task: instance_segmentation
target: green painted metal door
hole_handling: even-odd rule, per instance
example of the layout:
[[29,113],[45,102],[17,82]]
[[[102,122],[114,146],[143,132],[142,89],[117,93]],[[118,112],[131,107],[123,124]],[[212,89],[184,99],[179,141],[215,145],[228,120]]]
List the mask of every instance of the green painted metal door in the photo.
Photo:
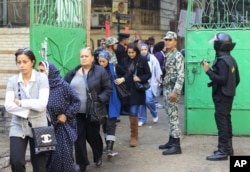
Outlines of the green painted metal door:
[[72,1],[64,0],[30,0],[30,41],[31,47],[39,61],[47,58],[48,61],[56,65],[60,71],[63,77],[66,72],[76,66],[79,62],[79,53],[80,49],[86,45],[86,31],[84,21],[84,0],[76,0]]
[[[212,1],[196,0],[195,3],[190,3],[194,1],[189,1],[188,12],[186,23],[185,48],[185,106],[186,134],[217,134],[217,130],[214,118],[214,107],[211,94],[212,89],[207,87],[207,83],[210,82],[208,76],[204,73],[203,68],[200,62],[204,59],[210,62],[210,67],[215,57],[215,52],[213,48],[213,39],[216,33],[221,32],[225,32],[231,35],[233,40],[237,44],[231,54],[236,60],[239,67],[241,80],[237,90],[236,96],[234,100],[233,109],[231,115],[232,116],[233,132],[236,135],[250,135],[250,100],[249,83],[248,79],[250,74],[250,45],[249,39],[250,31],[249,17],[250,11],[250,1],[241,1],[233,0],[229,3],[224,4],[226,8],[220,8],[223,6],[222,1],[216,0]],[[197,8],[201,10],[201,13],[196,13],[196,21],[192,20],[192,12],[197,10]],[[193,23],[191,29],[189,23]]]

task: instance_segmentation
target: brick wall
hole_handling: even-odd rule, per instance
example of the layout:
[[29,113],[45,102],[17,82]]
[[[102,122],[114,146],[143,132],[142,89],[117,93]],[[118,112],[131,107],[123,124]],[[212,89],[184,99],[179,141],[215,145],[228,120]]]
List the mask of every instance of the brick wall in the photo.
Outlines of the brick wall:
[[3,104],[3,99],[4,101],[6,87],[7,81],[7,79],[18,72],[15,62],[15,58],[14,54],[17,49],[22,48],[29,47],[29,28],[10,28],[12,29],[6,28],[1,28],[0,31],[0,82],[0,105]]

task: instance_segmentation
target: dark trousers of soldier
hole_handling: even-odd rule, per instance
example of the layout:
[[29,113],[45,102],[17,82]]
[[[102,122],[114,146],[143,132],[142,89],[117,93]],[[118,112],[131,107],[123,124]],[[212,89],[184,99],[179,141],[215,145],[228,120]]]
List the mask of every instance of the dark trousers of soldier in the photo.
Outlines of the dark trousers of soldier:
[[219,97],[214,97],[213,99],[215,107],[215,119],[218,131],[218,149],[224,151],[224,152],[228,150],[227,149],[231,141],[232,137],[232,130],[231,115],[230,113],[232,108],[233,98],[234,97],[228,97],[220,95]]
[[31,157],[31,161],[33,169],[33,172],[45,172],[46,170],[46,154],[44,153],[40,153],[36,155],[35,156],[35,152],[34,139],[29,137],[25,137],[24,139],[19,137],[10,137],[10,160],[11,168],[13,172],[24,172],[26,171],[25,164],[26,164],[25,157],[26,150],[28,142],[29,142],[30,146]]
[[86,142],[87,140],[90,145],[91,149],[92,149],[94,162],[97,162],[100,157],[101,155],[102,157],[103,149],[103,144],[102,139],[100,135],[100,125],[97,125],[90,122],[89,118],[86,118],[86,114],[78,113],[76,117],[77,117],[77,129],[78,135],[77,139],[75,143],[75,150],[76,164],[82,165],[86,166],[89,165],[89,162],[87,154],[87,149]]

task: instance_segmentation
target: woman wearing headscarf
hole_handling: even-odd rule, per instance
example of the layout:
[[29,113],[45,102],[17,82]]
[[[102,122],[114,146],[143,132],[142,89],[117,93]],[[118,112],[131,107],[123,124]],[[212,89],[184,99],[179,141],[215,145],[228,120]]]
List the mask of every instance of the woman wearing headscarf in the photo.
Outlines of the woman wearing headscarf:
[[93,100],[101,102],[106,104],[109,100],[110,96],[112,92],[112,88],[110,80],[110,77],[107,72],[104,68],[94,63],[94,56],[91,47],[87,47],[80,50],[80,64],[72,70],[66,74],[65,79],[72,87],[76,91],[80,98],[81,102],[81,106],[78,112],[77,117],[77,123],[78,135],[77,139],[75,143],[75,148],[76,164],[78,164],[81,172],[86,171],[86,167],[90,164],[88,159],[86,141],[90,144],[93,152],[93,158],[96,165],[98,167],[102,165],[102,161],[103,145],[102,138],[100,134],[100,125],[90,121],[90,117],[88,113],[90,106],[88,97],[86,92],[90,92],[93,96]]
[[104,50],[100,52],[98,58],[98,62],[100,65],[100,66],[104,67],[110,76],[111,80],[112,89],[112,93],[110,97],[109,102],[107,106],[108,111],[108,115],[107,119],[103,125],[103,132],[105,137],[106,145],[105,151],[106,151],[108,159],[112,157],[112,153],[113,147],[116,137],[115,138],[116,124],[116,118],[120,116],[120,112],[121,104],[114,81],[116,78],[115,69],[115,65],[114,67],[113,63],[109,62],[110,58],[109,52],[105,50]]
[[80,101],[78,96],[74,90],[70,86],[66,81],[64,81],[60,75],[59,71],[52,63],[41,61],[38,68],[39,71],[47,74],[49,82],[50,89],[49,100],[47,106],[47,114],[48,120],[54,127],[57,141],[56,150],[51,152],[50,153],[47,162],[47,172],[75,172],[74,164],[73,151],[74,142],[75,142],[77,138],[77,134],[76,115],[79,110],[80,106]]

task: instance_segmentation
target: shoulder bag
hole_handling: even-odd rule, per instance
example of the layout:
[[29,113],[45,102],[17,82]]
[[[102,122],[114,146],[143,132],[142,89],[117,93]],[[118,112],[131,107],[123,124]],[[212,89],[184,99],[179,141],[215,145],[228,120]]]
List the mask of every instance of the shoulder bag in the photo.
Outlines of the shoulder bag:
[[86,75],[83,73],[85,84],[86,82],[86,87],[88,96],[87,101],[89,101],[89,105],[90,105],[88,110],[87,111],[87,115],[89,115],[90,120],[92,123],[100,125],[104,123],[106,119],[108,113],[107,112],[107,108],[105,103],[100,102],[96,100],[94,100],[93,96],[90,90],[89,89],[87,81]]
[[[134,82],[136,90],[141,91],[145,91],[150,88],[150,85],[148,81],[142,83],[142,82],[137,81],[135,82]],[[135,75],[137,75],[137,65],[136,63]]]
[[[57,143],[56,137],[55,135],[55,131],[53,126],[44,126],[40,127],[32,128],[32,124],[27,117],[28,124],[32,131],[35,147],[35,154],[38,154],[42,152],[53,151],[55,151]],[[19,100],[21,100],[20,85],[20,83],[18,83],[18,92]]]

